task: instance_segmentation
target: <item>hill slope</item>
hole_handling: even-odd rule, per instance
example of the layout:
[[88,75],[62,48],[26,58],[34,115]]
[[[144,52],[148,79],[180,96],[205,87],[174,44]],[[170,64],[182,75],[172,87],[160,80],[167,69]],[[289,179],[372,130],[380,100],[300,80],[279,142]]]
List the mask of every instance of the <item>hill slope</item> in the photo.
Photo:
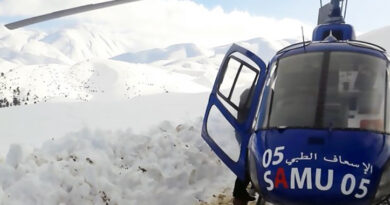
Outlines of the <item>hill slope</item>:
[[388,51],[390,51],[390,37],[389,39],[390,33],[390,26],[387,26],[364,34],[359,36],[358,38],[359,40],[363,40],[369,42],[375,43],[375,44],[379,45],[384,48]]

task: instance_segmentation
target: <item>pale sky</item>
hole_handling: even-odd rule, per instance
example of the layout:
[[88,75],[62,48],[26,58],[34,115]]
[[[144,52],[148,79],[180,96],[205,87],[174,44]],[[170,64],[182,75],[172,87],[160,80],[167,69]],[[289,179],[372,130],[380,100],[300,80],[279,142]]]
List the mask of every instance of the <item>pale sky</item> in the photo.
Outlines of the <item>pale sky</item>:
[[[109,32],[122,32],[128,34],[144,47],[159,46],[166,46],[171,44],[192,42],[207,46],[215,46],[255,38],[282,39],[299,39],[301,35],[301,25],[305,30],[305,35],[310,36],[313,29],[317,22],[319,0],[193,0],[145,0],[138,2],[64,18],[35,26],[30,27],[26,29],[45,30],[60,30],[66,28],[71,28],[76,25],[93,24],[96,28]],[[0,0],[0,22],[5,23],[37,15],[91,3],[101,2],[105,0]],[[389,25],[390,13],[386,11],[390,6],[390,0],[350,0],[346,23],[351,23],[359,34]],[[323,0],[324,4],[330,0]]]
[[[229,12],[237,10],[247,12],[252,15],[281,19],[286,18],[299,20],[309,25],[315,25],[317,20],[318,10],[320,4],[320,0],[188,0],[202,5],[210,9],[217,7],[221,7],[225,12]],[[347,15],[347,23],[353,24],[358,33],[362,33],[386,26],[390,24],[390,12],[388,11],[390,7],[390,0],[349,0],[349,7]],[[0,0],[0,10],[1,11],[0,22],[7,22],[20,19],[22,17],[26,17],[30,14],[38,14],[39,10],[31,9],[33,12],[25,12],[29,8],[34,8],[30,6],[36,2],[44,2],[41,7],[41,11],[50,12],[50,8],[59,9],[80,5],[80,2],[90,3],[97,2],[104,0],[70,0],[57,2],[52,0],[23,0],[23,3],[16,3],[20,0]],[[322,0],[325,3],[331,0]],[[154,0],[145,0],[149,2]],[[19,7],[25,7],[24,9]]]
[[[194,0],[194,1],[202,4],[209,8],[212,8],[216,6],[220,6],[227,11],[238,10],[243,10],[255,15],[272,17],[277,18],[291,18],[299,20],[309,24],[316,24],[320,2],[319,0]],[[348,2],[347,23],[353,24],[358,32],[364,32],[390,25],[390,0],[349,0]],[[323,3],[329,2],[329,0],[323,0]]]

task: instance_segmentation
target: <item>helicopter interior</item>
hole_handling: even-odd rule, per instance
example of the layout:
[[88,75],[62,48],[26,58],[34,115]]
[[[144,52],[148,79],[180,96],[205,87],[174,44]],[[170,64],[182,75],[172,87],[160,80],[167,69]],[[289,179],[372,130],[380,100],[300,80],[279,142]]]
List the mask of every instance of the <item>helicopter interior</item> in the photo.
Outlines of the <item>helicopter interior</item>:
[[[251,61],[244,56],[238,53],[234,53],[229,59],[224,77],[219,87],[219,92],[218,94],[220,98],[223,98],[222,102],[224,103],[232,115],[238,118],[238,110],[244,107],[248,108],[250,104],[249,95],[247,95],[244,100],[242,94],[249,91],[253,88],[258,77],[260,68]],[[236,120],[242,122],[242,118]],[[245,62],[241,60],[239,59],[245,59]]]
[[269,111],[269,119],[265,127],[290,127],[323,128],[359,129],[376,131],[381,132],[385,132],[384,117],[385,104],[386,70],[386,61],[376,57],[363,54],[336,51],[334,52],[316,52],[300,54],[283,58],[279,60],[276,72],[271,83],[271,99]]

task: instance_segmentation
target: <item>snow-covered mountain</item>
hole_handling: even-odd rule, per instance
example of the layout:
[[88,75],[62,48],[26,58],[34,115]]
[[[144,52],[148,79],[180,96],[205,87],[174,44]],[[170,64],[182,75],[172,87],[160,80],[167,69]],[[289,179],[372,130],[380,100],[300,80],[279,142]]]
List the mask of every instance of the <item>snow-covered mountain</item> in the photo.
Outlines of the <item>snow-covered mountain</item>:
[[64,54],[59,50],[53,46],[49,44],[42,42],[41,39],[45,37],[44,33],[36,31],[27,31],[23,30],[19,31],[10,31],[4,28],[5,27],[0,27],[0,58],[5,61],[11,62],[24,65],[41,64],[55,63],[56,64],[66,64],[72,62],[71,59]]
[[168,60],[172,61],[182,59],[195,57],[205,55],[205,52],[194,44],[176,44],[178,45],[173,45],[166,48],[161,49],[157,48],[133,53],[132,52],[126,53],[113,57],[112,59],[122,61],[133,63],[150,63],[163,60]]
[[[203,56],[212,53],[216,55],[223,55],[227,52],[231,45],[229,44],[208,49],[202,49],[193,44],[176,44],[178,45],[173,45],[166,48],[158,49],[160,48],[146,50],[134,53],[130,52],[113,57],[112,59],[126,62],[135,63],[150,63],[158,61],[176,61],[194,57]],[[297,40],[290,39],[284,40],[269,40],[262,38],[257,38],[244,41],[234,42],[252,51],[256,54],[262,57],[265,61],[269,61],[275,54],[278,50],[293,43],[297,42]]]
[[78,26],[74,28],[70,28],[47,34],[40,41],[44,43],[54,47],[60,51],[66,56],[76,62],[81,61],[92,58],[109,58],[122,53],[132,48],[131,39],[124,36],[120,33],[112,32],[103,28],[98,28],[86,25],[82,26]]
[[[256,38],[245,41],[235,42],[238,44],[250,50],[259,56],[266,62],[267,62],[272,59],[272,58],[276,53],[279,50],[293,43],[297,42],[298,41],[293,39],[279,40],[272,40],[261,38]],[[221,54],[221,55],[225,54],[228,50],[230,48],[231,44],[227,44],[229,45],[225,45],[218,47],[214,49],[216,54]]]
[[[122,33],[111,32],[94,27],[86,25],[49,33],[37,31],[22,30],[10,31],[4,28],[0,29],[0,59],[0,79],[0,107],[13,105],[34,104],[41,102],[74,101],[88,101],[92,99],[128,99],[149,94],[176,92],[206,92],[212,85],[218,68],[224,54],[231,44],[212,48],[201,48],[191,43],[173,45],[165,48],[157,48],[140,51],[132,51],[131,37],[126,36]],[[261,56],[267,61],[272,57],[277,50],[287,45],[294,40],[270,40],[259,38],[237,43],[250,49]]]
[[106,59],[127,52],[135,47],[131,33],[124,33],[107,30],[94,26],[84,25],[46,33],[41,31],[21,30],[16,30],[10,31],[3,27],[0,28],[0,57],[5,60],[26,65],[51,63],[60,64],[72,64],[89,59],[95,58]]

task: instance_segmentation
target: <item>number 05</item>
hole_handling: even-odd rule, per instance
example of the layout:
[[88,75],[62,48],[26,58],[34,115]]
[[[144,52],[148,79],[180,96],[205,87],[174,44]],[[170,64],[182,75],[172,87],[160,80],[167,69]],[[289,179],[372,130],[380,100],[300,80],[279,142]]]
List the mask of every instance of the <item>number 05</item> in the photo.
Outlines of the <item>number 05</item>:
[[365,186],[369,184],[370,184],[370,180],[364,179],[363,178],[359,186],[359,189],[363,191],[362,192],[361,194],[356,193],[358,194],[355,194],[355,197],[360,199],[361,198],[365,197],[368,191],[367,187]]

